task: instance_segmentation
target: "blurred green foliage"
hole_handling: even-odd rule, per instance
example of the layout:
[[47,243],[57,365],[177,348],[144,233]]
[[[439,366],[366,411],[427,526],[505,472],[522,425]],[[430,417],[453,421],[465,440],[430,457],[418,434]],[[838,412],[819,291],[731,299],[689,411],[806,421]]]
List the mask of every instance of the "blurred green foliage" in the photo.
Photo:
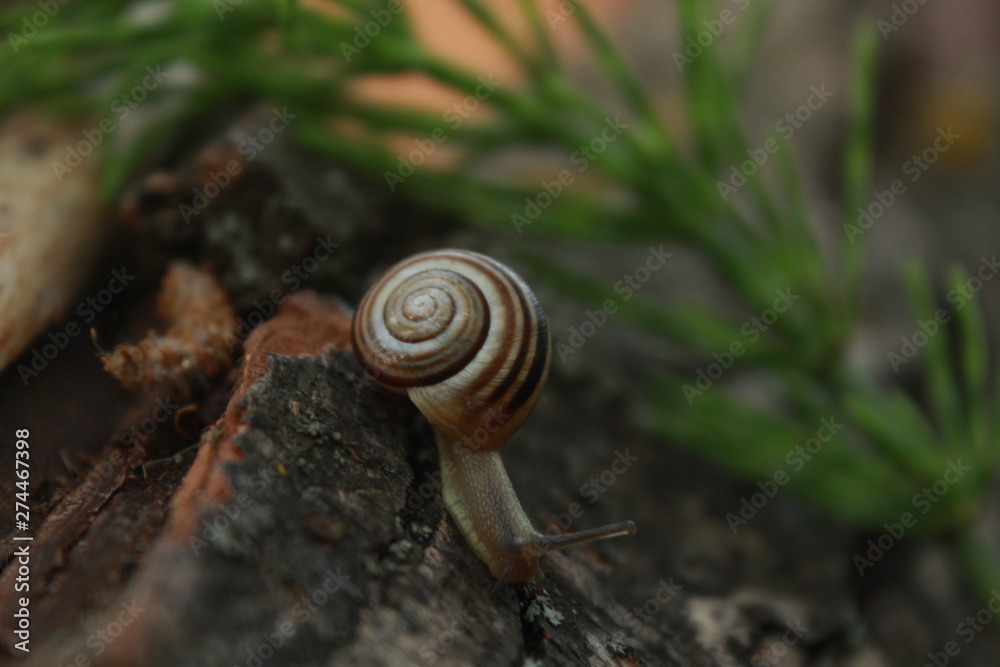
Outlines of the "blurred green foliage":
[[[527,223],[529,234],[561,240],[675,244],[694,250],[729,291],[738,309],[686,302],[665,306],[637,297],[621,304],[624,319],[668,341],[705,366],[740,339],[743,323],[771,308],[777,290],[791,288],[800,298],[738,360],[741,373],[752,372],[770,388],[767,401],[731,391],[724,380],[694,395],[695,377],[664,369],[654,372],[647,395],[662,433],[759,482],[788,467],[788,455],[832,419],[842,426],[810,463],[791,473],[787,487],[832,515],[878,533],[909,511],[918,517],[911,533],[941,537],[956,547],[974,583],[985,593],[1000,583],[999,562],[977,530],[977,519],[996,476],[1000,442],[987,344],[976,303],[954,310],[956,327],[941,326],[919,353],[923,381],[915,393],[881,382],[851,365],[845,353],[858,327],[863,243],[844,243],[832,253],[823,251],[790,148],[779,134],[768,177],[751,176],[738,195],[722,198],[716,184],[757,145],[744,132],[740,95],[771,3],[757,3],[723,40],[704,49],[676,75],[682,80],[688,132],[683,141],[664,123],[642,85],[581,3],[569,16],[589,44],[591,57],[620,97],[615,111],[601,106],[572,80],[552,40],[546,17],[532,0],[519,2],[532,31],[527,44],[515,38],[479,0],[457,0],[522,69],[525,85],[499,87],[483,102],[493,112],[449,130],[448,143],[463,149],[463,162],[445,168],[423,165],[397,186],[408,195],[508,234]],[[150,146],[221,107],[265,101],[286,106],[297,116],[292,129],[303,144],[379,176],[399,170],[399,157],[386,140],[401,133],[422,137],[442,127],[441,115],[361,101],[346,92],[351,82],[366,75],[419,72],[463,95],[476,95],[481,75],[433,55],[417,39],[405,14],[395,15],[361,49],[344,49],[386,4],[377,0],[338,0],[340,19],[274,0],[179,0],[171,2],[68,2],[42,21],[37,3],[1,10],[0,23],[8,41],[0,51],[0,106],[5,111],[31,103],[100,117],[144,76],[146,66],[187,63],[192,75],[148,91],[150,99],[162,102],[156,120],[137,140],[115,151],[105,144],[106,196],[113,197]],[[512,146],[572,152],[598,136],[621,107],[629,127],[593,161],[587,187],[568,188],[532,221],[516,218],[540,191],[539,180],[501,182],[475,175],[478,162]],[[849,127],[844,141],[842,223],[851,225],[869,190],[876,41],[873,21],[856,31]],[[611,285],[537,254],[525,254],[524,266],[590,305],[615,297]],[[933,318],[936,291],[916,264],[904,273],[915,320]],[[681,44],[698,35],[719,10],[711,3],[677,0]],[[971,469],[923,512],[915,497],[941,478],[958,459]],[[334,131],[338,119],[364,131],[350,136]],[[956,271],[947,285],[963,283],[965,275]],[[675,71],[665,54],[663,70]]]

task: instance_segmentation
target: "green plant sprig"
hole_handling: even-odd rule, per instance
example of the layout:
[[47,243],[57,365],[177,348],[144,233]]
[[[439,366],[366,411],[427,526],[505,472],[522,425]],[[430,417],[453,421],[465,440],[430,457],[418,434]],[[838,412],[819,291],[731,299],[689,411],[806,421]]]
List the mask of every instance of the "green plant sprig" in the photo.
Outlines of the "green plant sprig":
[[[991,381],[988,349],[978,308],[974,302],[956,312],[955,328],[944,328],[921,350],[922,390],[913,396],[850,364],[847,353],[860,313],[863,243],[844,244],[837,260],[823,254],[790,146],[782,139],[770,169],[778,187],[759,175],[749,177],[741,193],[723,198],[717,185],[752,147],[740,113],[742,93],[772,2],[755,3],[725,35],[680,72],[689,130],[684,138],[664,122],[641,82],[582,4],[571,15],[595,62],[613,85],[628,129],[591,163],[586,189],[568,187],[525,229],[515,229],[515,217],[540,191],[540,178],[477,176],[476,165],[513,146],[570,153],[589,143],[618,112],[598,103],[579,87],[560,55],[536,2],[519,1],[531,37],[526,41],[504,26],[480,0],[459,0],[469,14],[519,67],[522,85],[504,85],[488,96],[481,116],[448,131],[448,142],[464,151],[458,166],[422,166],[398,185],[400,191],[502,234],[516,231],[563,241],[674,244],[692,249],[733,297],[728,307],[683,302],[666,306],[639,296],[621,304],[622,319],[685,350],[696,365],[740,339],[742,323],[770,307],[776,290],[790,288],[802,297],[741,357],[731,373],[754,378],[767,388],[769,401],[754,401],[730,391],[723,380],[693,399],[683,391],[694,373],[660,368],[650,379],[649,400],[661,432],[758,481],[783,468],[788,451],[814,435],[822,419],[838,419],[844,426],[789,483],[789,488],[834,516],[874,530],[913,507],[912,496],[944,474],[949,461],[962,458],[973,470],[920,520],[913,532],[941,537],[954,546],[980,592],[1000,584],[1000,565],[975,523],[996,475],[1000,445],[996,383]],[[220,17],[213,3],[197,0],[155,3],[115,0],[101,3],[68,3],[29,39],[0,46],[0,107],[6,112],[31,104],[101,118],[115,99],[133,88],[148,66],[186,63],[196,75],[158,87],[148,95],[166,110],[130,146],[103,151],[106,197],[117,196],[143,154],[181,128],[233,102],[286,104],[297,117],[292,129],[302,144],[381,178],[397,169],[401,158],[389,146],[390,137],[422,137],[442,126],[442,117],[420,110],[365,102],[352,95],[352,83],[371,75],[419,73],[461,95],[475,95],[481,74],[442,59],[423,46],[405,14],[394,16],[362,50],[345,52],[380,0],[331,1],[343,13],[326,16],[290,0],[244,0]],[[850,224],[869,187],[877,41],[870,23],[856,32],[849,126],[843,159],[843,222]],[[535,253],[521,256],[528,270],[592,306],[615,296],[612,285]],[[714,10],[712,3],[677,0],[680,43],[698,34]],[[934,292],[924,272],[913,267],[904,274],[908,295],[918,318],[934,313]],[[19,35],[36,4],[0,9],[2,33]],[[333,130],[338,118],[364,130],[348,136]],[[160,14],[142,17],[139,6]]]

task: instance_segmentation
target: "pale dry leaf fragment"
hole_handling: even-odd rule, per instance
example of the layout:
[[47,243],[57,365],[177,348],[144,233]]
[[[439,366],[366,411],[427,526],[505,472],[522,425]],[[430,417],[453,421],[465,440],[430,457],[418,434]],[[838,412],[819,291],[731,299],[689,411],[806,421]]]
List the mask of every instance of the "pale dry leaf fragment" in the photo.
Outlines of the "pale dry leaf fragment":
[[26,110],[0,121],[0,370],[10,363],[41,333],[64,316],[87,279],[93,260],[107,235],[111,217],[103,214],[99,202],[99,161],[93,154],[70,170],[56,172],[52,165],[64,162],[69,148],[78,144],[93,122],[82,119],[56,121],[38,110]]
[[185,387],[195,378],[207,379],[231,367],[230,341],[234,339],[236,328],[235,313],[223,288],[211,273],[184,262],[176,261],[171,264],[163,280],[157,303],[157,314],[170,325],[162,336],[153,335],[135,345],[118,344],[113,353],[101,359],[106,371],[128,388],[136,390],[148,390],[157,385],[166,384]]

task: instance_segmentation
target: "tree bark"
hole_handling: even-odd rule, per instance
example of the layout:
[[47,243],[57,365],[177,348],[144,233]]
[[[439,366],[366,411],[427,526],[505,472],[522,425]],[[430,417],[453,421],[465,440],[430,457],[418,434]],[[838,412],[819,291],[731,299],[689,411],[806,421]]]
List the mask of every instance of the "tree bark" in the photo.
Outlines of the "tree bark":
[[[430,430],[406,400],[390,395],[364,379],[347,347],[350,315],[335,303],[307,292],[290,296],[277,315],[250,335],[233,397],[219,423],[203,438],[197,457],[178,486],[178,473],[189,464],[173,462],[144,489],[125,490],[129,464],[122,460],[77,487],[48,515],[34,542],[36,585],[50,584],[34,609],[36,627],[65,626],[30,657],[29,665],[77,664],[82,656],[95,665],[137,665],[524,664],[527,658],[546,664],[713,664],[679,616],[646,625],[638,635],[627,626],[628,612],[614,595],[618,545],[602,544],[544,557],[547,598],[535,598],[528,585],[507,585],[494,597],[492,576],[466,545],[444,508],[435,485],[437,469]],[[101,595],[107,610],[75,628],[71,626],[92,604],[51,587],[63,565],[76,572],[64,585],[95,591],[84,570],[108,577]],[[128,555],[161,522],[168,503],[172,512],[167,526],[127,579]],[[564,484],[557,471],[546,470],[538,484]],[[73,544],[88,523],[86,545]]]

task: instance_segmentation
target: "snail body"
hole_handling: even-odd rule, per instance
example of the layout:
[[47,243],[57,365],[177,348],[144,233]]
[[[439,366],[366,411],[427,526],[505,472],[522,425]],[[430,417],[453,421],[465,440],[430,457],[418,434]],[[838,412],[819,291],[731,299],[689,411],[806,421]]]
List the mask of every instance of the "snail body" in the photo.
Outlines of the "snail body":
[[547,536],[536,531],[523,510],[501,460],[499,450],[529,415],[547,378],[550,361],[551,340],[544,314],[530,289],[509,267],[481,254],[459,250],[441,250],[413,256],[393,266],[364,296],[353,319],[352,350],[368,376],[388,390],[407,394],[433,427],[440,457],[443,501],[469,545],[497,579],[497,589],[505,582],[533,581],[541,592],[540,556],[548,551],[598,539],[635,533],[634,523],[624,522],[578,533]]

